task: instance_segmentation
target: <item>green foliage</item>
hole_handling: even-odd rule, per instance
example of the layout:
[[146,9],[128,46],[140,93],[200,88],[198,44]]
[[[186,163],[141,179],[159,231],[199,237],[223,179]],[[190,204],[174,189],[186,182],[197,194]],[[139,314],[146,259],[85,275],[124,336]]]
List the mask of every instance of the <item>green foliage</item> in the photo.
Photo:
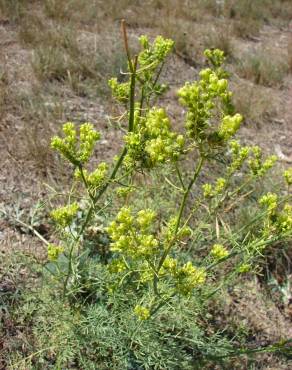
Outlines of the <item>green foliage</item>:
[[233,353],[229,341],[218,334],[206,335],[203,329],[196,324],[200,309],[194,298],[177,301],[175,310],[169,306],[165,306],[149,321],[149,312],[144,307],[137,305],[134,313],[128,302],[129,296],[125,297],[122,291],[116,293],[107,300],[101,295],[96,303],[80,307],[70,307],[47,289],[43,289],[37,296],[30,296],[18,310],[17,314],[21,316],[23,321],[27,320],[32,322],[35,345],[42,350],[23,360],[15,361],[14,366],[21,369],[48,366],[47,358],[55,368],[119,369],[199,369],[205,364],[218,357]]
[[[48,244],[48,260],[45,276],[47,283],[38,301],[37,314],[33,317],[37,351],[32,360],[38,365],[46,356],[56,368],[149,369],[187,369],[202,368],[202,364],[229,361],[228,357],[238,352],[231,340],[217,331],[208,337],[199,318],[207,313],[209,300],[243,274],[256,268],[259,258],[269,246],[277,242],[285,243],[292,235],[290,196],[284,189],[282,194],[256,194],[257,185],[276,162],[275,156],[265,158],[260,148],[243,146],[232,138],[240,128],[242,116],[234,111],[227,73],[224,69],[224,53],[217,49],[204,51],[210,67],[200,72],[198,81],[186,83],[178,92],[179,100],[184,108],[184,130],[180,133],[173,131],[170,118],[165,109],[156,104],[166,87],[158,82],[162,68],[173,46],[173,42],[159,36],[151,43],[146,36],[140,37],[141,51],[136,57],[131,57],[124,28],[125,49],[128,57],[127,81],[109,80],[113,95],[124,110],[119,120],[125,126],[124,147],[112,164],[98,163],[94,172],[89,172],[89,160],[100,135],[90,123],[81,124],[79,132],[71,122],[63,126],[64,138],[56,137],[52,138],[52,145],[74,168],[73,185],[65,205],[52,211],[51,215],[57,226],[58,244]],[[259,197],[259,205],[253,218],[243,225],[233,224],[226,226],[227,209],[236,208],[241,199],[250,196]],[[204,180],[203,172],[218,159],[224,164],[221,175],[210,183]],[[156,187],[165,189],[157,204],[148,197],[144,197],[145,189],[153,179]]]

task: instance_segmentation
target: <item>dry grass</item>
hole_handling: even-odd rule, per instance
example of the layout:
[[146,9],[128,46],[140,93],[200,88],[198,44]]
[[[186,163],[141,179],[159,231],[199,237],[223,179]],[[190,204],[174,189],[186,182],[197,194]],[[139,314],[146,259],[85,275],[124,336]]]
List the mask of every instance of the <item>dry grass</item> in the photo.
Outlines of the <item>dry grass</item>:
[[[221,48],[227,56],[233,56],[234,28],[246,27],[248,32],[242,31],[237,33],[244,37],[258,32],[259,27],[267,20],[267,14],[272,14],[270,0],[226,0],[224,6],[213,0],[197,0],[196,2],[188,0],[146,0],[141,7],[133,0],[109,1],[91,0],[42,0],[0,0],[0,12],[18,23],[19,39],[23,46],[32,50],[32,62],[33,71],[42,85],[41,91],[35,94],[26,96],[20,110],[23,109],[24,120],[35,123],[26,127],[25,134],[30,154],[37,161],[45,164],[47,156],[44,138],[51,136],[51,129],[46,133],[41,125],[43,115],[47,121],[55,121],[54,112],[48,112],[42,97],[42,93],[51,89],[56,91],[69,88],[75,95],[91,99],[98,94],[107,98],[107,81],[110,76],[117,75],[125,66],[125,56],[119,41],[119,19],[125,17],[131,27],[155,27],[155,34],[160,33],[175,40],[175,52],[192,66],[205,61],[200,57],[204,47]],[[241,76],[257,83],[269,86],[280,85],[286,72],[284,65],[276,58],[276,63],[267,63],[265,53],[251,53],[244,56],[236,69]],[[244,86],[238,93],[237,105],[248,121],[259,123],[272,114],[273,109],[267,105],[265,91]],[[1,87],[0,106],[2,110],[7,106],[6,102],[8,89],[5,74],[0,73]],[[274,16],[284,16],[278,6],[277,15],[274,7]],[[256,108],[251,107],[251,95]],[[287,1],[281,1],[281,4],[287,5]],[[264,11],[262,1],[266,4]],[[258,94],[251,94],[256,90]],[[33,119],[29,112],[33,112]]]
[[86,37],[83,37],[84,33],[75,25],[52,21],[50,22],[42,17],[32,14],[22,20],[19,32],[20,40],[26,45],[33,49],[32,65],[35,74],[38,79],[43,82],[50,82],[57,81],[67,85],[78,95],[82,96],[94,94],[94,92],[104,93],[107,89],[106,82],[108,78],[119,73],[119,70],[125,66],[124,55],[122,48],[116,41],[111,43],[111,47],[106,49],[101,35],[87,31]]
[[262,6],[258,6],[261,0],[239,0],[237,1],[229,0],[225,2],[224,10],[224,14],[229,18],[233,20],[233,30],[238,37],[248,38],[247,37],[258,35],[261,26],[262,20]]
[[233,21],[233,28],[235,33],[238,37],[247,38],[258,36],[261,28],[266,23],[268,23],[288,25],[288,24],[292,17],[292,2],[288,0],[277,1],[273,0],[226,0],[223,10],[223,15]]
[[[73,104],[77,102],[80,96],[96,102],[97,95],[101,95],[107,100],[109,92],[107,81],[110,77],[119,75],[120,69],[125,69],[125,57],[115,24],[110,28],[113,23],[107,24],[94,21],[88,29],[89,22],[94,16],[93,9],[97,2],[85,1],[84,6],[78,1],[73,1],[71,10],[75,15],[76,22],[68,22],[62,15],[62,8],[66,14],[69,2],[55,2],[56,10],[55,17],[59,11],[61,18],[54,18],[52,12],[48,18],[47,2],[36,2],[35,7],[27,0],[14,2],[15,7],[4,8],[9,2],[0,0],[0,10],[5,10],[5,17],[9,17],[9,24],[13,25],[22,47],[32,51],[27,54],[25,76],[9,73],[9,78],[13,77],[13,85],[16,89],[13,94],[9,94],[9,85],[4,60],[0,67],[0,113],[2,119],[7,111],[10,115],[10,121],[20,127],[19,133],[12,141],[15,157],[24,158],[44,173],[51,168],[56,168],[57,164],[49,146],[50,137],[59,129],[55,125],[69,118],[64,113],[62,103],[75,98],[74,102],[70,104],[69,110],[74,110]],[[18,46],[11,53],[16,55],[20,51]],[[39,85],[34,78],[33,73],[41,83]],[[30,56],[32,68],[28,65]],[[80,22],[88,20],[88,25]],[[70,112],[70,120],[75,114]],[[22,16],[19,18],[20,8]],[[9,130],[4,133],[10,135]]]
[[238,37],[245,38],[243,39],[249,38],[253,38],[258,36],[261,28],[261,22],[260,22],[256,19],[248,19],[244,20],[240,19],[239,19],[234,20],[233,25],[234,34]]
[[257,49],[255,50],[251,50],[245,53],[238,62],[236,70],[240,77],[245,78],[257,84],[268,86],[281,86],[283,82],[284,78],[288,71],[288,66],[286,61],[284,57],[275,53],[271,50],[263,49]]
[[273,23],[276,25],[284,26],[288,26],[291,21],[292,17],[292,4],[291,0],[283,0],[279,1],[271,0],[267,0],[268,18],[269,22]]
[[0,0],[0,16],[3,17],[8,17],[11,21],[16,21],[20,20],[23,16],[28,5],[29,5],[35,2],[34,0]]
[[[75,24],[90,26],[96,26],[103,21],[113,20],[115,21],[127,16],[128,9],[135,7],[136,1],[132,0],[121,0],[117,1],[111,0],[107,1],[93,0],[70,0],[72,1],[64,0],[44,0],[44,12],[48,17],[61,22],[71,22]],[[143,15],[143,6],[138,8]]]
[[229,58],[233,56],[233,47],[232,34],[232,30],[230,26],[225,24],[221,24],[216,27],[212,28],[205,36],[204,39],[204,48],[216,48],[224,51],[225,55]]
[[288,65],[290,73],[292,73],[292,35],[290,35],[288,43],[288,49],[287,47],[288,57]]
[[33,48],[42,45],[50,47],[61,47],[68,51],[72,54],[78,54],[79,50],[77,40],[77,33],[76,29],[70,24],[61,24],[47,21],[43,16],[36,13],[32,13],[26,15],[21,21],[19,29],[19,37],[21,42],[25,45]]
[[184,59],[190,64],[194,64],[196,57],[196,52],[198,49],[198,33],[196,28],[194,24],[190,22],[177,20],[171,17],[164,17],[160,23],[159,28],[161,34],[165,37],[172,38],[175,42],[175,51],[178,55]]
[[7,109],[7,101],[9,97],[9,84],[7,72],[5,63],[2,62],[0,66],[0,113],[1,117],[4,117],[5,114]]
[[[14,105],[18,108],[15,112],[14,120],[18,121],[18,117],[21,113],[21,124],[15,142],[16,147],[14,151],[15,158],[25,159],[27,162],[34,163],[35,167],[40,170],[44,174],[52,167],[56,165],[53,154],[49,146],[50,139],[56,131],[56,122],[60,121],[64,116],[61,117],[61,109],[58,113],[56,108],[54,111],[47,104],[47,97],[42,96],[37,86],[35,89],[28,92],[23,91],[14,95]],[[20,141],[16,144],[17,140]]]
[[236,110],[241,113],[244,117],[245,121],[250,125],[255,125],[256,127],[260,127],[268,122],[277,115],[277,106],[279,106],[279,101],[275,96],[271,100],[271,94],[275,94],[268,89],[264,87],[240,80],[236,84],[233,88],[234,96],[234,102]]

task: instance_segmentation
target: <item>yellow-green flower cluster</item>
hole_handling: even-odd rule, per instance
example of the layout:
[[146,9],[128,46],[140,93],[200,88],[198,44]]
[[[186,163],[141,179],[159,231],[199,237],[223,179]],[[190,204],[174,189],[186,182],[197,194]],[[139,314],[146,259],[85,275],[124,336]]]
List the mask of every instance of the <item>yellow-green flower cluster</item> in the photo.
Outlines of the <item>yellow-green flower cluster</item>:
[[214,67],[219,67],[224,63],[225,59],[224,52],[221,50],[217,49],[211,50],[212,49],[208,49],[204,51],[204,54],[210,62]]
[[[151,209],[145,209],[134,214],[131,208],[127,207],[123,207],[118,214],[115,220],[111,222],[107,230],[112,241],[111,246],[111,251],[120,253],[123,257],[113,261],[109,266],[109,271],[113,273],[120,273],[127,269],[133,269],[136,273],[135,281],[139,284],[143,284],[153,280],[155,275],[162,279],[166,279],[175,286],[175,290],[180,294],[187,295],[196,287],[204,283],[206,278],[206,269],[194,267],[190,261],[180,267],[177,259],[167,255],[162,263],[161,268],[157,268],[157,264],[162,256],[169,242],[174,242],[174,231],[176,220],[174,219],[166,226],[161,235],[162,242],[160,243],[151,233],[151,229],[155,221],[156,215]],[[178,232],[177,239],[183,238],[187,234],[188,228],[183,226]]]
[[140,261],[138,268],[139,269],[139,273],[138,284],[145,284],[153,281],[153,270],[147,261],[146,260],[144,261]]
[[164,242],[165,245],[168,245],[169,242],[173,242],[174,240],[179,241],[189,237],[192,233],[192,231],[190,227],[186,225],[181,227],[176,231],[177,223],[177,217],[171,217],[169,221],[167,223],[162,229],[162,235]]
[[118,197],[125,198],[134,191],[134,188],[130,186],[126,186],[128,187],[119,187],[116,189],[116,193]]
[[136,220],[138,225],[139,225],[142,230],[147,230],[152,224],[156,217],[156,213],[153,210],[149,209],[144,209],[146,210],[141,210],[138,212]]
[[145,307],[140,305],[136,305],[134,309],[134,313],[135,313],[139,320],[143,321],[149,319],[150,317],[150,313],[149,309]]
[[134,166],[138,161],[141,167],[152,167],[158,164],[177,159],[182,151],[184,144],[184,137],[171,131],[171,126],[170,121],[164,109],[156,108],[152,108],[148,113],[145,119],[141,121],[139,126],[136,132],[132,132],[125,136],[125,140],[128,148],[128,153],[125,159],[125,162],[128,167]]
[[214,192],[213,189],[212,184],[207,183],[202,185],[203,193],[204,197],[206,198],[210,198],[214,196]]
[[248,157],[250,153],[251,149],[249,146],[241,146],[238,141],[234,140],[233,140],[229,143],[231,154],[231,163],[228,168],[229,175],[230,174],[232,174],[237,171],[240,170],[243,165],[245,161]]
[[267,217],[265,221],[265,227],[264,229],[265,233],[273,233],[274,231],[280,233],[284,233],[288,232],[292,233],[292,206],[286,202],[281,210],[279,210],[278,198],[277,194],[272,193],[268,193],[260,198],[259,202],[266,208],[268,212]]
[[63,125],[64,139],[57,136],[53,137],[51,141],[51,147],[59,152],[74,165],[77,166],[88,161],[93,151],[96,141],[100,139],[100,134],[96,131],[91,123],[85,123],[80,126],[79,135],[79,141],[77,137],[77,132],[73,123],[69,122]]
[[[156,39],[150,44],[148,37],[143,35],[139,39],[142,51],[138,54],[138,67],[137,65],[136,75],[138,75],[137,82],[143,85],[144,98],[149,98],[153,93],[157,96],[162,94],[166,90],[167,85],[158,83],[157,78],[157,70],[164,61],[173,48],[174,43],[171,39],[166,39],[161,36],[156,37]],[[120,82],[116,78],[112,78],[107,82],[112,92],[112,96],[120,102],[125,104],[128,103],[130,94],[130,81]],[[133,72],[131,67],[128,62],[128,70],[129,74]]]
[[153,95],[159,96],[166,90],[167,86],[159,83],[157,77],[160,73],[160,67],[163,63],[173,48],[174,43],[171,39],[166,39],[161,36],[156,37],[152,44],[150,43],[148,37],[143,35],[139,39],[142,49],[138,56],[138,61],[139,67],[137,73],[139,76],[139,81],[143,80],[143,90],[144,96],[147,100]]
[[229,254],[227,248],[220,244],[214,244],[211,250],[210,254],[215,260],[219,260],[228,256]]
[[283,175],[286,182],[288,186],[292,185],[292,167],[288,168],[288,169],[284,171]]
[[[223,52],[218,50],[210,51],[209,49],[206,53],[215,68],[214,70],[209,68],[205,69],[200,72],[200,80],[193,83],[187,82],[178,92],[179,99],[180,103],[188,109],[186,116],[186,122],[185,124],[188,136],[199,142],[205,141],[214,142],[215,136],[217,137],[216,141],[228,140],[232,136],[233,136],[239,127],[242,118],[240,115],[226,116],[224,112],[229,112],[231,108],[231,93],[228,89],[228,81],[222,77],[222,72],[219,68],[224,60]],[[211,119],[213,115],[213,111],[216,107],[220,107],[219,112],[222,120],[218,131],[211,127]],[[211,138],[212,136],[214,140],[207,140]]]
[[170,39],[166,39],[161,36],[157,36],[151,45],[147,36],[143,35],[139,39],[141,45],[143,49],[139,54],[138,61],[141,67],[144,68],[148,67],[147,69],[148,73],[151,69],[155,69],[158,64],[164,61],[166,57],[172,50],[174,45],[174,41]]
[[130,90],[130,86],[129,82],[125,82],[121,83],[118,82],[117,78],[111,78],[108,82],[109,87],[110,87],[112,92],[112,96],[120,102],[122,103],[126,103],[128,101],[129,97]]
[[65,136],[65,138],[63,139],[57,136],[53,137],[51,140],[51,147],[56,150],[57,150],[66,158],[71,162],[75,162],[76,151],[77,139],[77,135],[75,127],[73,123],[72,122],[68,122],[63,125],[63,132]]
[[245,273],[250,271],[251,269],[251,265],[247,263],[243,263],[239,265],[238,268],[238,272],[241,273]]
[[196,267],[189,261],[182,266],[179,266],[178,262],[174,257],[167,256],[164,261],[160,273],[161,275],[166,277],[169,276],[173,278],[174,282],[176,288],[178,293],[184,295],[189,295],[193,289],[203,284],[206,280],[206,272],[204,268],[200,268]]
[[229,144],[230,149],[231,153],[231,163],[228,167],[228,172],[230,175],[237,171],[241,169],[243,165],[248,158],[247,164],[248,163],[250,169],[252,174],[259,177],[264,176],[274,165],[278,158],[274,155],[269,156],[264,160],[261,148],[257,146],[250,147],[248,146],[241,146],[238,141],[232,140]]
[[226,179],[222,178],[218,178],[216,181],[215,186],[211,186],[213,185],[208,183],[202,186],[203,192],[205,198],[212,198],[218,195],[222,194],[226,187]]
[[178,263],[176,259],[169,256],[167,256],[164,261],[162,266],[162,270],[161,272],[162,274],[166,272],[167,273],[171,275],[171,276],[175,276],[177,272],[178,267]]
[[70,225],[73,221],[79,209],[79,205],[75,202],[67,206],[57,208],[51,212],[51,216],[56,223],[60,226],[64,228]]
[[151,227],[155,221],[156,213],[149,209],[139,211],[134,218],[132,210],[130,207],[122,207],[115,220],[114,219],[106,229],[112,239],[111,248],[112,251],[119,252],[125,256],[134,259],[139,259],[153,256],[157,253],[159,244],[157,239],[151,234]]
[[218,178],[216,181],[215,189],[215,193],[218,194],[218,193],[222,193],[223,189],[224,190],[226,186],[226,179],[222,178]]
[[257,146],[255,146],[251,148],[251,149],[253,156],[248,162],[250,168],[253,175],[258,176],[260,177],[265,175],[269,169],[271,169],[274,165],[278,158],[274,155],[267,157],[265,161],[263,161],[262,150]]
[[260,198],[259,203],[267,208],[269,214],[274,214],[277,208],[278,204],[278,198],[277,194],[269,192]]
[[279,213],[276,221],[277,227],[281,232],[288,232],[292,233],[292,205],[288,204],[285,204],[281,213],[280,211]]
[[[93,172],[89,173],[86,169],[82,170],[83,171],[83,175],[85,179],[87,186],[91,189],[95,189],[99,187],[103,184],[106,179],[106,178],[108,171],[108,166],[105,162],[101,162],[98,166]],[[75,172],[75,177],[81,181],[82,177],[81,170],[78,167]]]
[[47,251],[48,255],[48,259],[51,261],[56,261],[58,258],[60,254],[64,252],[64,248],[58,245],[52,244],[48,244],[48,248]]
[[228,115],[224,117],[223,118],[219,126],[219,130],[218,133],[219,137],[225,140],[227,140],[234,136],[240,127],[243,118],[240,114],[236,114],[233,116]]
[[112,273],[118,273],[123,272],[127,268],[125,263],[123,259],[114,259],[109,263],[108,268],[109,272]]
[[179,156],[184,144],[184,137],[173,132],[171,132],[171,128],[170,121],[165,112],[164,109],[158,109],[153,108],[149,113],[146,120],[145,125],[145,134],[149,139],[146,141],[145,150],[148,154],[152,163],[153,164],[162,163],[168,160],[175,159]]
[[100,139],[100,134],[96,131],[91,123],[85,123],[80,126],[80,141],[79,146],[78,157],[80,162],[83,163],[88,161],[93,151],[96,141]]
[[127,153],[124,159],[123,165],[127,168],[132,168],[139,164],[142,167],[147,167],[145,158],[146,156],[144,149],[145,149],[145,140],[143,134],[143,130],[142,132],[141,127],[139,132],[131,132],[124,136],[124,140],[126,144],[127,148]]
[[206,272],[204,268],[198,268],[192,265],[190,261],[185,264],[179,269],[176,272],[175,279],[176,277],[176,288],[179,293],[183,295],[189,295],[192,291],[195,288],[205,283],[206,279]]

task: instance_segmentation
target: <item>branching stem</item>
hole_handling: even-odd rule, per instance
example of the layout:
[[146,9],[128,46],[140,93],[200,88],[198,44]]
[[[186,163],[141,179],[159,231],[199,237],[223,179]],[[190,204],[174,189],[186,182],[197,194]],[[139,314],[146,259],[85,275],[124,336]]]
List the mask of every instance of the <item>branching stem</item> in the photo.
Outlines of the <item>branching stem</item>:
[[170,251],[176,239],[176,237],[178,233],[184,209],[185,209],[186,203],[191,190],[199,175],[201,171],[205,158],[202,154],[201,155],[193,176],[184,192],[184,193],[179,210],[172,239],[169,243],[169,244],[165,249],[163,254],[158,264],[158,266],[156,272],[158,272],[154,275],[153,282],[153,288],[156,295],[159,295],[158,290],[159,271],[162,267],[164,262]]
[[[106,191],[110,183],[114,180],[117,173],[127,153],[127,148],[125,145],[121,154],[110,176],[106,182],[97,194],[96,196],[91,196],[89,192],[92,203],[88,211],[84,222],[76,238],[72,244],[69,251],[69,257],[68,270],[67,275],[64,282],[63,291],[63,297],[67,296],[66,295],[69,279],[72,273],[73,267],[72,262],[73,256],[73,252],[76,246],[79,242],[85,230],[91,219],[96,205],[99,200]],[[137,59],[137,55],[134,59],[134,63],[131,67],[130,92],[130,99],[128,127],[128,132],[132,132],[134,128],[135,99],[135,94],[136,74],[138,57]],[[126,53],[130,58],[127,41],[126,33],[124,33]],[[83,172],[81,167],[81,175],[84,183],[87,188],[87,183]],[[125,24],[126,23],[122,22],[122,26],[123,32],[125,32]]]

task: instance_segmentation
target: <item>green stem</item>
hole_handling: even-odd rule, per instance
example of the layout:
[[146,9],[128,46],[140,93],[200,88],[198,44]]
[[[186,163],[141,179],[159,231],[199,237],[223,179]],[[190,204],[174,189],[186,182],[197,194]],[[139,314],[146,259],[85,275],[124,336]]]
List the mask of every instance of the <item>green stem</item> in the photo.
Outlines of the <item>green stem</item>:
[[[115,177],[120,167],[127,152],[127,148],[125,146],[108,180],[98,193],[93,200],[93,204],[90,208],[88,212],[87,216],[81,230],[80,234],[82,234],[90,220],[94,207],[97,202],[105,192],[112,181]],[[135,89],[136,75],[137,61],[137,57],[135,57],[134,66],[134,70],[131,76],[130,89],[130,100],[129,115],[128,128],[128,132],[132,132],[134,127],[135,100]]]
[[167,298],[165,299],[161,299],[161,300],[156,307],[155,307],[150,310],[151,314],[151,317],[155,314],[172,299],[175,295],[175,294],[176,293],[172,294]]
[[[96,204],[105,192],[112,181],[115,177],[127,153],[127,147],[125,146],[108,180],[107,181],[95,197],[91,197],[92,203],[88,211],[84,222],[75,240],[70,249],[69,256],[68,272],[66,278],[64,282],[63,293],[63,297],[66,297],[67,288],[70,276],[72,272],[72,265],[73,251],[75,247],[79,241],[92,217]],[[132,132],[134,128],[135,99],[135,90],[136,76],[137,62],[138,58],[136,56],[134,60],[133,71],[131,75],[130,86],[130,104],[129,111],[128,132]],[[86,180],[83,173],[84,180],[86,185]],[[82,177],[82,170],[81,175]]]
[[85,177],[82,165],[79,165],[78,168],[80,172],[82,180],[89,196],[92,201],[94,202],[94,197],[92,193],[90,192],[88,183]]
[[69,279],[71,275],[73,268],[72,261],[74,246],[77,244],[73,243],[72,243],[69,254],[69,256],[68,261],[69,259],[68,265],[68,269],[64,283],[63,288],[63,299],[65,299],[68,285]]
[[154,275],[153,282],[153,286],[154,292],[158,292],[158,288],[159,272],[165,260],[168,255],[175,240],[180,226],[182,217],[186,204],[189,194],[201,171],[204,161],[205,157],[201,155],[193,176],[187,188],[185,189],[182,201],[180,207],[176,223],[173,237],[168,246],[165,250],[159,262],[157,269],[157,273],[158,274]]
[[175,228],[175,234],[176,236],[180,225],[183,212],[186,205],[186,202],[187,200],[192,187],[197,179],[202,167],[204,161],[204,157],[201,156],[198,164],[193,177],[190,182],[184,193],[184,194],[180,208]]
[[134,62],[133,73],[131,74],[130,85],[130,103],[129,122],[128,131],[131,132],[132,132],[134,128],[134,124],[135,104],[135,94],[136,74],[138,60],[138,57],[136,56],[135,55]]
[[186,190],[182,177],[180,170],[178,166],[177,162],[175,162],[175,167],[180,183],[184,191]]

